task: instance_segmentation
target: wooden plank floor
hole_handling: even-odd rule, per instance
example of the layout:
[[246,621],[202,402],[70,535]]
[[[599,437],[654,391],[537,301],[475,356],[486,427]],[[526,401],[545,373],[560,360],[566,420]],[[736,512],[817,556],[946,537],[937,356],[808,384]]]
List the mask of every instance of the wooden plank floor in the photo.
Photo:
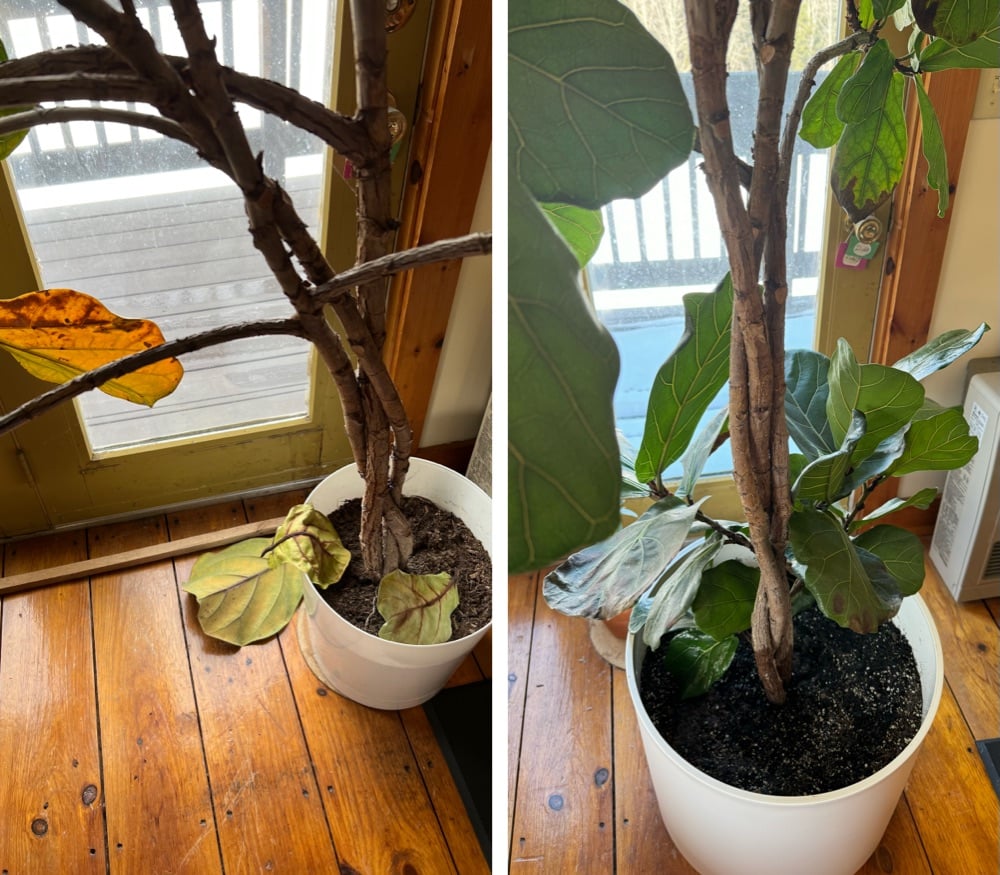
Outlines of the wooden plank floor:
[[[8,596],[0,602],[0,871],[5,875],[48,873],[228,873],[257,872],[426,875],[484,873],[490,870],[423,708],[387,713],[367,709],[329,691],[310,673],[300,653],[293,626],[268,642],[237,649],[205,637],[197,626],[195,601],[179,589],[196,557],[190,556]],[[279,516],[304,493],[221,505],[12,543],[2,547],[4,575],[18,573]],[[452,678],[453,685],[481,680],[490,675],[489,635]]]
[[[565,872],[696,875],[677,851],[661,821],[646,768],[624,672],[605,663],[590,644],[587,623],[550,611],[541,597],[541,575],[513,577],[509,583],[509,685],[508,808],[510,873],[561,873]],[[863,875],[997,875],[999,803],[975,747],[975,740],[1000,736],[1000,668],[998,664],[999,599],[957,605],[930,564],[924,594],[938,623],[945,654],[946,687],[939,712],[882,843],[862,871]]]

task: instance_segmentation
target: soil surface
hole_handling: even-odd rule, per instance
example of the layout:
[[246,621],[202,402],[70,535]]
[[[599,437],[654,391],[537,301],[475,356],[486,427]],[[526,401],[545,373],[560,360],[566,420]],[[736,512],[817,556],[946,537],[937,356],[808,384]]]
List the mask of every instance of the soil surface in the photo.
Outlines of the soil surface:
[[[467,636],[487,623],[491,616],[491,559],[481,543],[458,517],[423,497],[404,497],[402,509],[411,525],[414,538],[414,553],[403,570],[416,574],[446,572],[451,574],[459,590],[459,605],[452,614],[453,640]],[[378,581],[361,576],[360,539],[361,499],[350,499],[328,516],[346,548],[350,550],[352,559],[340,582],[318,592],[342,617],[370,634],[377,635],[384,621],[375,607]]]
[[796,616],[793,673],[785,705],[776,707],[767,701],[757,676],[751,646],[743,637],[728,673],[706,695],[680,702],[677,685],[659,658],[669,639],[645,658],[640,677],[641,699],[659,732],[685,759],[722,782],[747,790],[775,795],[809,795],[841,788],[869,776],[892,760],[915,735],[921,722],[922,702],[919,675],[909,643],[892,623],[887,623],[875,634],[861,635],[840,627],[813,608]]

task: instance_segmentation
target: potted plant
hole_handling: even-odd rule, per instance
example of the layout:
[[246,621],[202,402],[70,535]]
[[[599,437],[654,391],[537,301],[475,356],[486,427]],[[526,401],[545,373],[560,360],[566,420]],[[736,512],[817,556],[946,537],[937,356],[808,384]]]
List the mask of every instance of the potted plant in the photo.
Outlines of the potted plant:
[[[151,405],[175,388],[184,371],[174,356],[243,337],[283,334],[309,339],[330,372],[340,396],[361,506],[358,546],[353,561],[324,514],[307,505],[293,508],[274,538],[244,542],[200,559],[186,588],[200,599],[199,617],[206,632],[238,645],[273,635],[290,621],[306,588],[331,586],[351,561],[369,578],[392,580],[380,609],[386,612],[385,635],[396,652],[431,653],[442,649],[468,652],[487,626],[447,646],[460,581],[443,568],[409,574],[415,538],[405,508],[412,492],[437,497],[432,481],[442,473],[424,464],[409,490],[411,431],[405,410],[381,355],[386,336],[387,278],[403,269],[490,251],[491,235],[477,234],[394,253],[389,177],[392,140],[386,82],[386,10],[375,3],[351,3],[358,101],[353,117],[332,111],[284,86],[222,66],[195,0],[175,0],[173,13],[187,53],[183,58],[161,54],[130,1],[117,8],[100,0],[66,0],[62,5],[106,44],[57,49],[10,61],[0,46],[0,159],[9,155],[32,126],[69,120],[114,121],[154,130],[192,146],[206,162],[226,174],[242,192],[252,237],[291,308],[286,319],[232,325],[166,343],[158,328],[147,320],[121,319],[91,297],[72,290],[47,290],[0,302],[0,342],[32,375],[61,384],[0,418],[0,434],[95,386],[128,400]],[[338,274],[332,268],[279,183],[265,173],[234,107],[245,102],[319,137],[353,167],[357,205],[356,266]],[[397,704],[393,698],[378,699],[379,707],[401,707],[429,697],[445,682],[447,674]],[[480,508],[474,526],[488,557],[489,537]],[[139,99],[155,108],[150,112],[107,106]],[[39,106],[52,100],[93,101],[87,105]],[[462,486],[475,505],[489,500],[479,491]],[[309,618],[328,608],[313,598]],[[338,327],[326,316],[327,307],[337,316]],[[329,661],[320,658],[319,669],[329,672]]]
[[[918,74],[958,66],[996,66],[997,3],[936,4],[900,0],[846,4],[850,35],[809,61],[785,119],[782,107],[800,3],[751,3],[748,26],[760,82],[751,163],[743,159],[751,144],[734,144],[726,92],[726,59],[738,3],[684,2],[694,85],[695,123],[669,56],[618,2],[567,0],[555,8],[510,4],[510,368],[524,390],[510,396],[510,570],[540,568],[578,550],[545,579],[548,604],[569,614],[608,619],[632,607],[626,667],[662,814],[676,845],[702,873],[853,873],[880,839],[941,695],[940,649],[932,623],[915,594],[924,578],[920,539],[882,519],[905,506],[928,506],[933,490],[869,507],[876,485],[907,471],[961,467],[977,448],[960,413],[927,400],[919,380],[972,347],[986,328],[948,333],[891,366],[860,363],[844,341],[831,356],[784,349],[786,203],[793,141],[800,128],[815,146],[836,146],[831,184],[850,221],[861,222],[890,196],[900,176],[907,144],[902,98],[914,90],[923,122],[923,148],[942,215],[947,206],[947,175],[940,134]],[[618,356],[577,285],[577,272],[593,252],[601,224],[593,212],[615,197],[637,197],[687,157],[692,145],[701,153],[731,271],[712,293],[686,296],[684,338],[655,378],[641,447],[626,465],[624,488],[655,500],[642,516],[617,533],[623,479],[610,406]],[[693,735],[707,735],[705,695],[726,711],[719,697],[739,666],[753,675],[758,714],[752,746],[786,758],[782,740],[771,734],[801,702],[807,657],[818,671],[834,663],[829,651],[808,650],[822,627],[854,649],[884,637],[897,640],[894,625],[903,629],[903,659],[887,673],[900,678],[905,662],[922,666],[911,690],[917,725],[867,773],[818,790],[739,788],[733,776],[711,777],[662,737],[667,719],[650,717],[652,682],[663,678],[669,720],[694,696]],[[746,522],[712,519],[692,496],[706,458],[726,438],[732,445],[734,475]],[[908,50],[899,58],[882,34],[890,17],[912,33]],[[698,427],[710,400],[729,379],[729,408]],[[684,472],[678,485],[664,480],[666,466],[683,457]],[[810,98],[818,68],[830,60],[836,66]],[[742,762],[751,755],[732,747],[722,757]],[[799,724],[793,735],[814,735],[814,724]]]

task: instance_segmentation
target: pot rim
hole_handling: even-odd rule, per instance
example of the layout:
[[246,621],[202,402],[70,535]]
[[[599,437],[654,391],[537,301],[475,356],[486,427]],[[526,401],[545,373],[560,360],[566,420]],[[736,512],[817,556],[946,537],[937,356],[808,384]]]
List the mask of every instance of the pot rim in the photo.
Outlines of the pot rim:
[[905,602],[912,602],[930,632],[929,643],[933,658],[933,682],[930,701],[925,711],[919,728],[907,745],[887,764],[862,780],[838,789],[817,794],[801,796],[773,795],[745,790],[723,782],[705,773],[682,757],[661,735],[650,718],[639,696],[636,660],[650,651],[637,635],[630,631],[626,640],[626,670],[628,690],[638,720],[648,735],[671,760],[687,774],[718,792],[742,801],[777,807],[804,806],[817,806],[859,794],[882,781],[890,773],[895,771],[915,754],[931,729],[942,697],[944,683],[943,650],[933,617],[922,597],[918,593],[906,598]]
[[[302,572],[305,583],[313,590],[318,604],[318,610],[326,610],[349,630],[366,640],[375,640],[381,642],[388,652],[399,651],[416,648],[422,653],[432,656],[435,652],[449,650],[476,637],[482,637],[493,624],[492,612],[489,620],[484,624],[463,637],[434,644],[414,644],[383,639],[354,625],[337,612],[323,597],[323,590],[316,585],[306,572]],[[491,502],[490,496],[477,484],[458,472],[441,464],[426,459],[410,458],[411,468],[424,468],[429,471],[434,471],[440,476],[459,478]],[[310,491],[305,500],[308,504],[322,483],[341,472],[348,472],[341,475],[345,477],[349,474],[359,478],[356,463],[351,462],[327,475]],[[492,561],[492,552],[489,545],[483,544],[486,550]]]

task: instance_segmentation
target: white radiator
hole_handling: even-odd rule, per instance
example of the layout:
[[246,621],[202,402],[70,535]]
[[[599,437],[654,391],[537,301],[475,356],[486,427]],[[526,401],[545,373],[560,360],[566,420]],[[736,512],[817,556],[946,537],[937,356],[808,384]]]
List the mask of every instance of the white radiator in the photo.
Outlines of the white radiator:
[[972,460],[963,468],[949,472],[929,553],[931,560],[956,600],[965,601],[1000,596],[1000,433],[1000,371],[974,375],[969,382],[964,409],[971,433],[979,438],[980,448]]

